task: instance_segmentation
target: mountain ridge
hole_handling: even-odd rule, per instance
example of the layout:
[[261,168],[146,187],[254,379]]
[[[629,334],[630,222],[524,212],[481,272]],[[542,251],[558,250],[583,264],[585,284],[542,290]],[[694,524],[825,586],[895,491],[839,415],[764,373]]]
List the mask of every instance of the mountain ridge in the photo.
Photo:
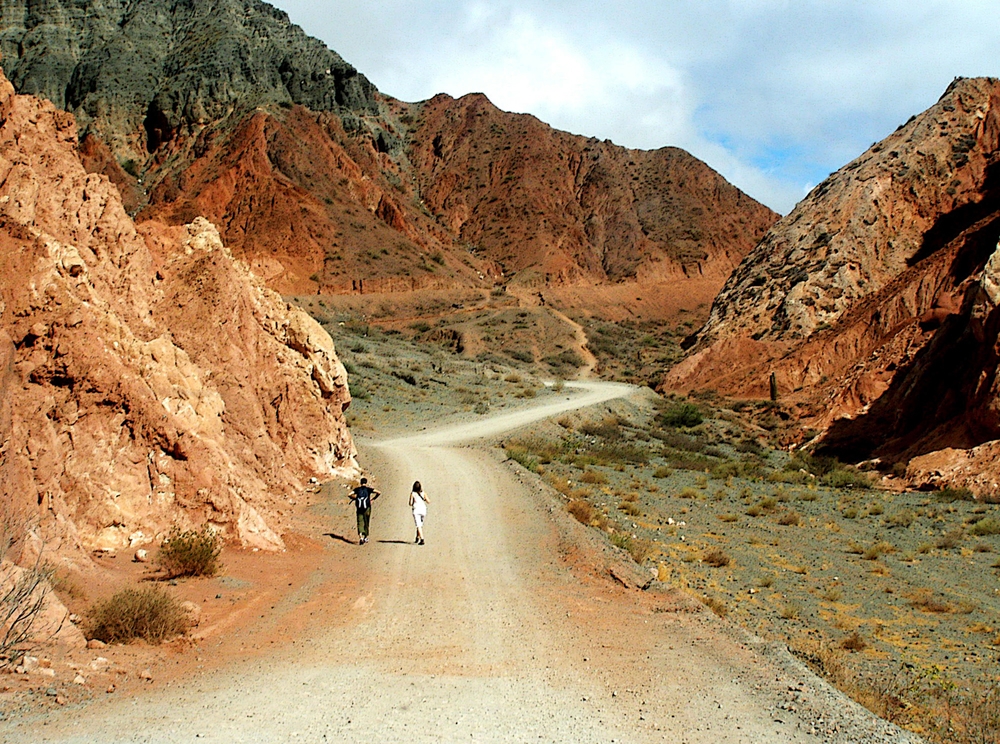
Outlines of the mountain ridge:
[[[37,8],[22,0],[0,8],[0,49],[18,91],[43,94],[78,116],[87,166],[112,178],[137,217],[183,223],[202,213],[220,227],[225,242],[281,292],[411,291],[422,288],[492,287],[516,276],[523,286],[598,285],[640,281],[649,274],[681,291],[688,275],[719,284],[778,216],[734,188],[702,162],[679,150],[635,151],[554,130],[535,119],[501,112],[478,95],[408,104],[379,93],[361,73],[289,22],[286,14],[258,0],[73,2],[59,0]],[[601,161],[587,170],[588,181],[578,185],[564,164],[567,158],[592,158]],[[533,133],[527,144],[496,133],[494,129]],[[258,220],[251,210],[273,205],[274,220]],[[504,213],[490,202],[518,199],[517,209]],[[434,154],[436,137],[460,147]],[[504,146],[519,151],[528,144],[520,160],[504,156]],[[575,199],[577,186],[585,188],[586,204]],[[634,180],[645,192],[631,193]]]

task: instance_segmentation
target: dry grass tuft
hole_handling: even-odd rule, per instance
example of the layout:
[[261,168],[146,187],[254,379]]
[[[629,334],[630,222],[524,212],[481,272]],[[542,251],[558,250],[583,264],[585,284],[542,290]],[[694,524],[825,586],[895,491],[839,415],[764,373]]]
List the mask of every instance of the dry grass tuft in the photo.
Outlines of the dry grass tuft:
[[702,562],[713,567],[723,567],[729,565],[730,561],[730,557],[721,549],[713,549],[706,552],[702,557]]
[[842,640],[839,645],[843,649],[855,652],[863,651],[867,646],[868,644],[858,631],[855,631]]
[[927,589],[921,589],[909,595],[910,605],[914,608],[926,612],[940,614],[951,612],[952,608],[948,603],[941,599],[937,598],[931,590]]
[[593,506],[587,501],[580,499],[576,499],[569,502],[567,509],[571,515],[584,525],[589,525],[593,520],[596,512]]

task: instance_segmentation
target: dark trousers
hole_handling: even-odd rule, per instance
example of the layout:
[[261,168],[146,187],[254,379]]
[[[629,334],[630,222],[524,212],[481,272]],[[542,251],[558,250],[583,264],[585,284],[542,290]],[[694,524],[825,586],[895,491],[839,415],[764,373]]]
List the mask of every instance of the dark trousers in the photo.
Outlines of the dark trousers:
[[366,509],[357,511],[357,524],[359,536],[363,538],[367,538],[369,534],[369,529],[371,513],[371,509],[370,507]]

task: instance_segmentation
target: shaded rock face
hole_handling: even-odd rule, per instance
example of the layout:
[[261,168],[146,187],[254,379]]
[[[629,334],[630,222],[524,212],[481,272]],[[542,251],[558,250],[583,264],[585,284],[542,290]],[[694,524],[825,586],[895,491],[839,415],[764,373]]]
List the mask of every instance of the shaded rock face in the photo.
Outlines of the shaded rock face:
[[246,546],[281,549],[282,502],[302,489],[306,479],[354,473],[354,447],[342,415],[350,400],[344,370],[326,333],[305,314],[287,305],[227,251],[213,225],[202,218],[178,227],[149,222],[138,231],[123,207],[118,191],[105,176],[86,173],[79,159],[74,118],[37,99],[15,95],[7,79],[0,79],[0,392],[0,499],[38,511],[41,538],[56,551],[124,547],[137,540],[148,542],[175,525],[187,528],[210,522]]
[[0,45],[7,74],[19,92],[45,98],[76,115],[82,130],[100,132],[117,152],[123,148],[153,151],[188,129],[220,119],[236,108],[248,109],[269,103],[297,103],[318,111],[341,109],[371,113],[377,110],[373,86],[339,56],[289,23],[286,13],[258,0],[217,0],[213,2],[162,2],[158,0],[114,0],[81,3],[74,0],[56,0],[47,3],[7,2],[0,8]]
[[[1000,420],[997,416],[995,299],[996,249],[1000,228],[1000,83],[992,79],[957,80],[935,105],[824,182],[786,218],[779,222],[736,270],[717,299],[708,322],[693,339],[695,352],[670,374],[663,385],[670,389],[712,388],[735,395],[766,397],[769,375],[774,372],[782,400],[794,406],[809,424],[825,432],[825,451],[855,460],[872,457],[905,462],[945,449],[965,451],[1000,438]],[[977,488],[994,478],[987,467]]]
[[511,279],[527,287],[629,282],[671,283],[680,293],[687,278],[720,283],[778,216],[731,186],[700,161],[675,148],[644,153],[558,132],[532,118],[502,113],[481,96],[440,97],[412,106],[383,96],[337,55],[289,24],[284,13],[256,0],[183,2],[64,0],[38,5],[21,0],[0,7],[0,44],[9,73],[19,92],[41,94],[77,115],[85,137],[81,149],[87,169],[107,175],[119,188],[131,214],[180,225],[203,215],[219,226],[224,242],[278,290],[291,293],[408,291],[431,288],[487,287]]

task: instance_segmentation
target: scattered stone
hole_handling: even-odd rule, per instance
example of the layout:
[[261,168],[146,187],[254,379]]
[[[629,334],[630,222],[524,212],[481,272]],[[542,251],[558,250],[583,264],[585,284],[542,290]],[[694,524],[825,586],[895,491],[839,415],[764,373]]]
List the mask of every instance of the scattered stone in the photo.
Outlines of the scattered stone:
[[86,680],[81,674],[77,674],[73,680],[73,683],[79,685],[86,685]]
[[135,553],[133,558],[133,562],[141,563],[145,563],[149,562],[148,552],[144,549],[138,549]]
[[110,665],[110,661],[104,657],[98,657],[92,661],[90,665],[94,671],[100,671],[106,669]]
[[105,648],[107,644],[97,639],[90,639],[87,643],[87,648],[92,650],[101,649]]
[[145,669],[140,672],[139,677],[144,680],[148,681],[152,681],[153,677],[152,673],[150,669]]

